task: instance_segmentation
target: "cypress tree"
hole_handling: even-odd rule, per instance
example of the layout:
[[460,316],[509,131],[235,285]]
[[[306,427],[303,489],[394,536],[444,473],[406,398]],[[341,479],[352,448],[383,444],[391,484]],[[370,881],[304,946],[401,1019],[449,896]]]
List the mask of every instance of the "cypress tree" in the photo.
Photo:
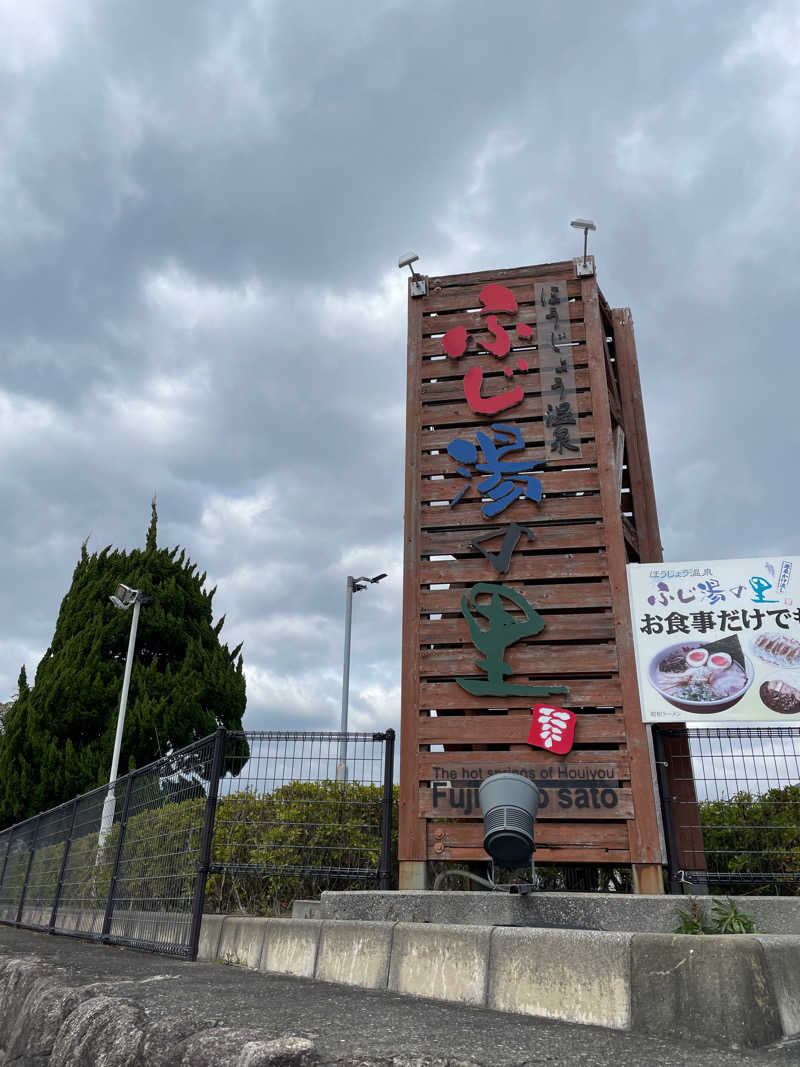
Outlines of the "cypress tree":
[[[140,590],[152,600],[141,607],[120,761],[120,773],[141,766],[212,733],[219,726],[240,731],[246,700],[240,645],[231,650],[218,637],[224,618],[213,623],[212,604],[215,589],[205,590],[205,576],[180,548],[166,549],[157,546],[157,513],[154,499],[145,547],[127,552],[109,546],[91,556],[83,544],[70,589],[62,602],[52,641],[37,669],[34,685],[29,689],[24,666],[19,679],[19,696],[6,714],[4,731],[0,738],[0,828],[106,783],[110,768],[131,620],[130,611],[119,611],[108,598],[120,582]],[[246,746],[235,766],[226,768],[235,773],[247,760]]]

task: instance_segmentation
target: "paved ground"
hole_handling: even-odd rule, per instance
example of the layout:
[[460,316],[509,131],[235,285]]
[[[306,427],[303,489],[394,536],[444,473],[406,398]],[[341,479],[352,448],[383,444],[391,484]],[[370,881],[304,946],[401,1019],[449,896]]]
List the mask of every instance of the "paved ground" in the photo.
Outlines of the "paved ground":
[[266,1038],[292,1034],[312,1039],[323,1063],[386,1063],[396,1059],[396,1067],[410,1063],[473,1064],[483,1067],[521,1067],[526,1064],[545,1064],[551,1067],[642,1067],[732,1067],[738,1065],[786,1067],[800,1063],[800,1040],[767,1050],[730,1052],[677,1044],[603,1029],[502,1014],[496,1012],[273,975],[217,964],[194,964],[139,952],[18,930],[0,925],[0,954],[33,955],[65,969],[73,985],[109,982],[109,992],[138,1002],[152,1019],[180,1015],[236,1028],[259,1028]]

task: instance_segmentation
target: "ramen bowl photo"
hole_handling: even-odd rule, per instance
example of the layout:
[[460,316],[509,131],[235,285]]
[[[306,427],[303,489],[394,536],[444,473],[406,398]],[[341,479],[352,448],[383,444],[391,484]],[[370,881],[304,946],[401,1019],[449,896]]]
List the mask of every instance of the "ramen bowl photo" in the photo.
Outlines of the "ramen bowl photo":
[[671,705],[684,711],[699,714],[713,714],[728,710],[739,702],[754,682],[754,670],[752,661],[742,653],[738,639],[733,639],[730,644],[726,641],[713,642],[708,645],[687,641],[664,648],[651,659],[648,673],[650,684]]

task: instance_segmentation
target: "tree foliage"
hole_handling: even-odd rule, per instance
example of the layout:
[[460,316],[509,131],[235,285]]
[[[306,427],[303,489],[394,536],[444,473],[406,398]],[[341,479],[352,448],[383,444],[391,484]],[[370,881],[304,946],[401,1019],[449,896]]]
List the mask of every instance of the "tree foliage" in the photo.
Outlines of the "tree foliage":
[[141,608],[120,761],[121,774],[212,733],[219,726],[239,730],[247,699],[239,645],[231,651],[218,638],[225,618],[213,623],[212,602],[215,590],[205,591],[205,576],[180,548],[159,548],[156,543],[157,515],[154,501],[145,547],[128,552],[108,547],[90,556],[84,543],[69,591],[62,602],[52,641],[37,669],[34,687],[29,688],[24,666],[20,675],[18,698],[6,715],[0,743],[0,826],[6,826],[106,782],[110,767],[132,614],[115,608],[108,597],[120,582],[140,590],[153,600]]

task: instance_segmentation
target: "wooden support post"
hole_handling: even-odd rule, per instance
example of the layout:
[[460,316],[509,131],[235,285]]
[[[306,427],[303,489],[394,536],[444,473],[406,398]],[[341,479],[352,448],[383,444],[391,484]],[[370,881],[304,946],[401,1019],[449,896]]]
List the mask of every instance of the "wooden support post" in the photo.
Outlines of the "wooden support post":
[[662,868],[660,864],[633,864],[632,867],[635,893],[640,894],[662,895],[664,891]]
[[423,890],[428,889],[430,884],[427,861],[400,861],[399,866],[399,890]]

